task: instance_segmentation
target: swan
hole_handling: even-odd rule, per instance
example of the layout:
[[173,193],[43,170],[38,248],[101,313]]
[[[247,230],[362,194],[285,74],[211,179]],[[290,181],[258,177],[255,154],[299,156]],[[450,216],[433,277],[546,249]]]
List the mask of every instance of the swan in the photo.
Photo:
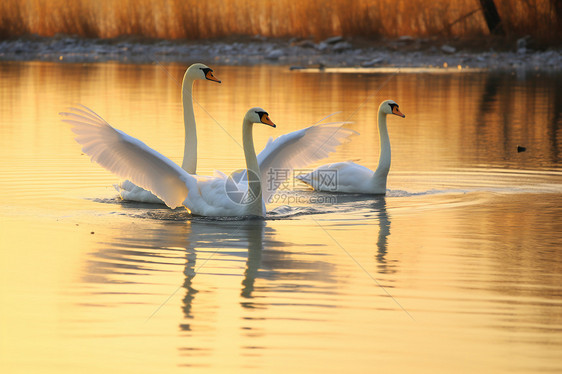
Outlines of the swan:
[[[214,176],[201,176],[189,173],[167,158],[142,142],[111,126],[101,117],[85,106],[80,106],[61,113],[62,121],[70,124],[76,140],[82,147],[83,152],[100,165],[120,177],[129,179],[134,183],[150,191],[172,209],[184,205],[193,215],[210,216],[255,216],[264,217],[266,213],[265,203],[280,185],[266,186],[260,182],[266,178],[270,178],[273,171],[295,169],[325,157],[350,136],[357,133],[353,130],[342,128],[344,123],[329,123],[316,125],[281,136],[274,140],[270,139],[265,150],[260,153],[262,166],[255,152],[252,133],[253,124],[260,123],[275,127],[267,112],[261,108],[251,108],[243,118],[243,147],[246,160],[246,168],[244,172],[233,173],[230,177],[218,171]],[[281,181],[289,176],[285,175],[276,177]]]
[[[195,63],[188,68],[184,75],[182,85],[182,97],[185,133],[184,152],[184,156],[182,164],[182,168],[191,174],[196,174],[197,162],[197,143],[196,124],[194,115],[192,89],[196,80],[208,80],[214,82],[221,83],[221,81],[214,76],[213,70],[204,64],[200,63]],[[123,200],[132,201],[163,204],[162,200],[158,198],[149,191],[137,186],[128,179],[114,186]]]
[[296,176],[296,178],[302,181],[318,191],[349,193],[374,194],[386,195],[386,184],[391,162],[391,149],[386,120],[387,115],[392,114],[405,118],[405,114],[402,114],[397,103],[391,100],[386,100],[381,103],[378,110],[378,122],[380,145],[380,151],[378,167],[374,172],[368,168],[350,161],[329,164],[321,166],[309,173]]

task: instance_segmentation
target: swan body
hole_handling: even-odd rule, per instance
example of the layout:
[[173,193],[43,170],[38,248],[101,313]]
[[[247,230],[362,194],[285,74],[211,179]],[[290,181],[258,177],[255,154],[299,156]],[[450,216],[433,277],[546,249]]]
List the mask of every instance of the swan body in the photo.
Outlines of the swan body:
[[386,118],[388,114],[396,115],[404,118],[406,116],[400,112],[398,104],[391,100],[386,100],[380,104],[378,112],[378,123],[380,143],[380,151],[378,168],[374,171],[350,161],[330,164],[321,166],[309,173],[296,176],[295,177],[319,191],[347,193],[376,194],[386,194],[386,184],[391,162],[391,153],[390,142],[387,127]]
[[[266,210],[262,184],[262,176],[266,171],[260,169],[253,142],[252,129],[254,123],[262,123],[275,127],[264,110],[260,108],[252,108],[246,113],[243,123],[243,145],[246,162],[246,171],[229,175],[216,171],[215,176],[201,176],[189,173],[167,158],[140,141],[111,126],[101,117],[84,106],[80,108],[71,108],[71,112],[61,113],[63,121],[70,124],[77,142],[81,144],[83,152],[89,155],[91,159],[118,176],[129,180],[133,183],[151,192],[172,209],[184,205],[193,215],[210,216],[265,216]],[[344,123],[328,124],[314,126],[287,134],[269,142],[266,153],[262,157],[262,163],[267,166],[269,173],[277,167],[296,168],[324,157],[355,132],[341,127]],[[269,194],[276,192],[277,187],[264,190]]]
[[[190,66],[185,72],[182,84],[182,97],[185,133],[184,152],[184,156],[182,164],[182,168],[190,174],[196,174],[197,162],[197,143],[196,124],[194,115],[192,89],[196,80],[206,80],[221,83],[214,75],[212,69],[202,63],[197,63]],[[123,200],[150,203],[156,203],[163,204],[163,201],[150,192],[136,185],[128,180],[126,180],[114,186]]]

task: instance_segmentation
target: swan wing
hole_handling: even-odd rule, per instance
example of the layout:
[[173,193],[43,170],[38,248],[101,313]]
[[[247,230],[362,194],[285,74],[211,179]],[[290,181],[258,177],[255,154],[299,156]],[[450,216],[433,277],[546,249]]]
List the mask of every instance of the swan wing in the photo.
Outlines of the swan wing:
[[262,195],[266,203],[284,181],[290,177],[294,169],[303,168],[326,157],[351,136],[359,134],[355,131],[342,126],[349,122],[332,122],[312,126],[283,135],[275,139],[271,138],[257,157],[260,169],[262,188]]
[[75,140],[82,145],[83,152],[90,156],[92,160],[121,178],[128,179],[137,185],[149,190],[162,200],[172,209],[182,205],[188,194],[190,188],[196,187],[196,180],[176,164],[158,152],[149,147],[144,143],[109,125],[105,120],[90,109],[84,106],[70,108],[70,112],[59,113],[63,116],[62,121],[71,124],[71,129],[76,135]]

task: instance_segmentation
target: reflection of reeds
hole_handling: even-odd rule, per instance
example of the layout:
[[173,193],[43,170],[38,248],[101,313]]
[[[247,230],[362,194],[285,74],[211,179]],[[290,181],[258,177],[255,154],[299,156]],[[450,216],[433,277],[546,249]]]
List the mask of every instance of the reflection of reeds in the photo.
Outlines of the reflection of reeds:
[[[486,28],[477,0],[461,0],[454,2],[447,0],[434,0],[429,7],[427,1],[419,0],[215,0],[198,1],[192,0],[75,0],[71,2],[63,0],[3,0],[0,4],[0,38],[30,34],[50,36],[58,33],[91,37],[109,38],[124,35],[135,35],[154,38],[178,38],[195,39],[236,35],[260,35],[276,37],[292,36],[320,38],[332,35],[363,36],[387,36],[391,37],[403,35],[422,36],[434,35],[447,36],[472,36],[486,34]],[[560,23],[558,19],[562,17],[562,7],[557,0],[495,0],[506,31],[513,35],[530,34],[539,39],[555,41],[559,40]]]

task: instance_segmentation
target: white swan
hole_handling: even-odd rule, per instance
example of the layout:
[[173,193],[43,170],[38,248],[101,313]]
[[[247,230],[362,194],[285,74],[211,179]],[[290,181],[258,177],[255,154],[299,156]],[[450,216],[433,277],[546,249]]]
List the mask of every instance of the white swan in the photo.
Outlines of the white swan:
[[[197,162],[197,143],[196,124],[194,115],[192,91],[195,80],[206,80],[221,83],[214,75],[212,69],[202,63],[197,63],[190,66],[186,71],[183,78],[182,87],[182,97],[185,133],[184,152],[184,156],[182,164],[182,168],[191,174],[196,174]],[[163,201],[149,191],[137,186],[129,180],[126,180],[114,186],[123,200],[151,203],[158,203],[163,204]]]
[[[83,152],[89,155],[91,159],[121,178],[128,178],[134,183],[152,192],[172,208],[183,205],[195,215],[212,216],[265,216],[265,197],[270,196],[280,186],[276,183],[271,186],[263,186],[261,181],[271,176],[277,170],[292,170],[325,157],[351,135],[356,133],[352,130],[342,128],[343,123],[321,124],[287,134],[269,142],[261,158],[263,169],[258,164],[258,158],[255,153],[252,135],[253,123],[263,123],[275,127],[264,110],[260,108],[252,108],[246,113],[243,123],[243,146],[246,159],[246,173],[236,173],[229,177],[218,171],[214,177],[199,176],[188,173],[170,160],[138,140],[110,126],[105,120],[89,109],[82,106],[82,108],[71,108],[71,112],[61,113],[63,121],[72,125],[72,131],[77,135],[75,139],[82,145]],[[274,176],[282,181],[289,176]]]
[[378,167],[374,172],[367,168],[350,161],[336,163],[320,166],[310,173],[296,176],[297,178],[319,191],[350,193],[373,194],[386,194],[386,184],[391,162],[391,150],[386,120],[387,114],[393,114],[403,118],[406,116],[400,112],[398,104],[391,100],[386,100],[380,104],[378,112],[378,121],[380,144],[380,151]]

